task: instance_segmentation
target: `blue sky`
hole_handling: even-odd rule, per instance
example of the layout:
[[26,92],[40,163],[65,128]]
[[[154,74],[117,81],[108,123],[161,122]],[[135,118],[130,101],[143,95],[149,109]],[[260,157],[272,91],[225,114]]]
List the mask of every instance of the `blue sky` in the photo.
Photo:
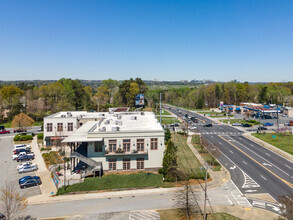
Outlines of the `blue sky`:
[[42,1],[34,0],[6,1],[0,0],[0,80],[58,79],[64,77],[84,79],[127,79],[131,77],[140,77],[144,79],[174,80],[209,79],[223,81],[229,81],[235,79],[242,81],[293,81],[293,0],[288,0],[195,0],[189,1],[137,0],[133,1],[127,0],[116,1],[112,0],[99,1],[95,0],[78,1],[55,0]]

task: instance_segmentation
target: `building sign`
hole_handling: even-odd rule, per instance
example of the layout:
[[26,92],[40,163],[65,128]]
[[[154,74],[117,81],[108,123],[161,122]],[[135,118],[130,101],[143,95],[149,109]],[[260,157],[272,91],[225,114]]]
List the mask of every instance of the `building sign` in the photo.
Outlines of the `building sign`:
[[139,94],[135,96],[135,105],[138,106],[144,106],[144,94]]

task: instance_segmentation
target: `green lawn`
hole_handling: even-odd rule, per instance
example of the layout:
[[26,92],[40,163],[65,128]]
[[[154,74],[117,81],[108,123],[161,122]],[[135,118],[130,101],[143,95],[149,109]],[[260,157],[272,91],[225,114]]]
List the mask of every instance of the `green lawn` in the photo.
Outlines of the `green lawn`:
[[193,146],[201,155],[206,162],[213,167],[212,170],[215,171],[219,171],[221,170],[221,166],[215,159],[200,143],[200,136],[198,135],[194,135],[192,138],[192,142]]
[[[184,219],[185,213],[183,210],[175,209],[166,209],[164,210],[158,210],[160,217],[161,220],[177,220]],[[227,213],[215,213],[215,218],[213,215],[209,214],[208,213],[207,219],[210,220],[218,219],[219,220],[241,220],[241,219]],[[192,215],[194,217],[189,219],[203,219],[203,216],[199,215],[201,214],[196,214],[196,216]]]
[[[282,150],[292,155],[293,155],[293,135],[290,133],[269,133],[263,134],[265,133],[260,134],[256,133],[253,133],[252,135]],[[274,137],[276,138],[273,138]]]
[[[167,124],[180,123],[180,122],[177,118],[173,117],[162,117],[162,124]],[[157,115],[157,120],[160,121],[160,117],[158,116]]]
[[163,175],[159,174],[147,173],[140,172],[142,173],[126,174],[113,174],[105,175],[101,177],[91,178],[87,178],[83,183],[79,183],[68,186],[59,188],[56,195],[60,195],[71,192],[86,191],[100,190],[121,189],[133,188],[152,187],[170,187],[175,185],[172,183],[163,182]]
[[201,164],[193,153],[188,146],[186,142],[188,137],[174,133],[172,133],[172,140],[177,148],[178,149],[177,153],[177,157],[178,169],[185,173],[187,173],[191,176],[195,176],[193,175],[196,174],[196,178],[203,178],[204,175],[200,168],[203,166]]

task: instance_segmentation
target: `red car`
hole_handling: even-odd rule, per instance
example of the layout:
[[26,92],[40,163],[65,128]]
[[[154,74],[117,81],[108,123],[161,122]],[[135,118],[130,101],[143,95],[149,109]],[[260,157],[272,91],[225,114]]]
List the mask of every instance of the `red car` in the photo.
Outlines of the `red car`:
[[11,132],[7,130],[0,130],[0,134],[6,134]]

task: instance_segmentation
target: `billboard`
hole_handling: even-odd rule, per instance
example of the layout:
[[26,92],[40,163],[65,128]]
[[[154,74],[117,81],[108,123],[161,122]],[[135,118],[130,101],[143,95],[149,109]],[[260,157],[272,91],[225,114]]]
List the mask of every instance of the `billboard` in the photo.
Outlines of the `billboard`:
[[138,106],[144,106],[144,94],[139,94],[135,96],[135,105]]

